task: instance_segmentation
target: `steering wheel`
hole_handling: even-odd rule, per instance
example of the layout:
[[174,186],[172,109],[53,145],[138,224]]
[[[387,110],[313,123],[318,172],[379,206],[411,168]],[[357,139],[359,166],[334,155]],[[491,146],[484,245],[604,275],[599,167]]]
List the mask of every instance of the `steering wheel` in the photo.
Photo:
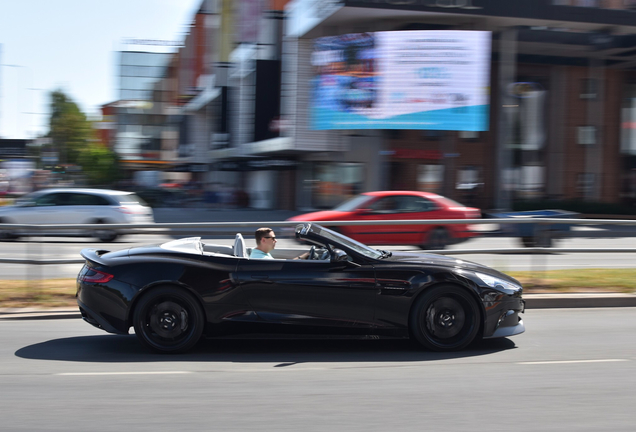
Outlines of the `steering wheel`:
[[314,260],[317,258],[316,255],[316,249],[315,245],[312,245],[310,249],[309,254],[307,259],[310,260]]

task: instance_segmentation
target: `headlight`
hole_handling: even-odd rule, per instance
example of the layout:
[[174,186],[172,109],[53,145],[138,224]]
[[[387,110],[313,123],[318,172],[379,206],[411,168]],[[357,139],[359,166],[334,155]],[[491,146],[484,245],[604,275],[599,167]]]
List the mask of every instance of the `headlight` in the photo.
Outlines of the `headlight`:
[[495,289],[511,295],[521,290],[522,287],[502,279],[481,273],[475,272],[475,275],[488,286]]

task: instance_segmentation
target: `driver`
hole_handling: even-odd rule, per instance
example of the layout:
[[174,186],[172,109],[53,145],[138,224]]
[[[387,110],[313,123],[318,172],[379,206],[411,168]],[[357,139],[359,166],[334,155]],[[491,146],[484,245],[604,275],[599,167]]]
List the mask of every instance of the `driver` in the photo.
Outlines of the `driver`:
[[[250,254],[250,259],[274,259],[270,253],[275,247],[277,240],[273,230],[270,228],[264,227],[256,230],[255,234],[255,238],[257,245],[257,247],[253,249]],[[306,252],[293,259],[307,259],[309,256],[309,252]]]

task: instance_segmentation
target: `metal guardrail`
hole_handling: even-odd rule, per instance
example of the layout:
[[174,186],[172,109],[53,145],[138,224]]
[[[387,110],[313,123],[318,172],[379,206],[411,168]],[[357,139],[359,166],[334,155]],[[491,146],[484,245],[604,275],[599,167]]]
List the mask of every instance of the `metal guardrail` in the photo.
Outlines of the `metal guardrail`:
[[[82,230],[89,232],[99,230],[119,230],[124,231],[128,234],[161,234],[174,235],[184,231],[195,231],[201,234],[222,229],[258,228],[264,226],[273,227],[295,227],[299,222],[293,221],[271,221],[267,222],[226,222],[180,223],[124,224],[83,224],[79,225],[57,224],[40,225],[20,224],[0,224],[0,231],[10,231],[27,232],[34,237],[51,231]],[[382,225],[442,225],[461,224],[474,225],[487,224],[491,225],[526,224],[537,224],[539,232],[547,226],[557,224],[584,225],[607,225],[636,226],[636,220],[594,219],[534,218],[501,218],[499,219],[419,220],[348,221],[326,221],[318,222],[321,226]],[[483,254],[531,254],[588,253],[636,253],[636,248],[565,248],[543,247],[524,247],[522,248],[475,249],[456,249],[430,250],[426,252],[448,255]],[[81,259],[34,259],[0,258],[0,264],[45,265],[80,264],[85,261]]]
[[[6,231],[27,230],[33,232],[40,232],[64,230],[84,230],[89,231],[115,229],[128,231],[140,229],[140,233],[149,233],[142,229],[182,228],[186,229],[195,228],[228,228],[232,227],[255,228],[265,226],[274,227],[295,226],[303,222],[295,221],[265,221],[263,222],[208,222],[186,223],[161,223],[139,224],[79,224],[75,225],[63,224],[32,225],[28,224],[0,224],[0,231]],[[517,224],[534,224],[543,225],[562,224],[585,225],[629,225],[636,226],[636,220],[598,219],[535,218],[534,218],[496,218],[491,219],[454,219],[444,220],[440,219],[430,220],[389,220],[347,221],[321,221],[316,223],[323,226],[378,225],[433,225],[465,224],[469,225],[488,224],[512,225]]]

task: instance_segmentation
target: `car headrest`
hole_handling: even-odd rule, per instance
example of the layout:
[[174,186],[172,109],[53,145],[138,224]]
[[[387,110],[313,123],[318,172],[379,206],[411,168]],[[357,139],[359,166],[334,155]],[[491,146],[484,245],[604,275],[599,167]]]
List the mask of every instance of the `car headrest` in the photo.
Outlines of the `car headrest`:
[[246,245],[243,237],[240,233],[236,233],[233,249],[233,252],[236,257],[248,258]]

